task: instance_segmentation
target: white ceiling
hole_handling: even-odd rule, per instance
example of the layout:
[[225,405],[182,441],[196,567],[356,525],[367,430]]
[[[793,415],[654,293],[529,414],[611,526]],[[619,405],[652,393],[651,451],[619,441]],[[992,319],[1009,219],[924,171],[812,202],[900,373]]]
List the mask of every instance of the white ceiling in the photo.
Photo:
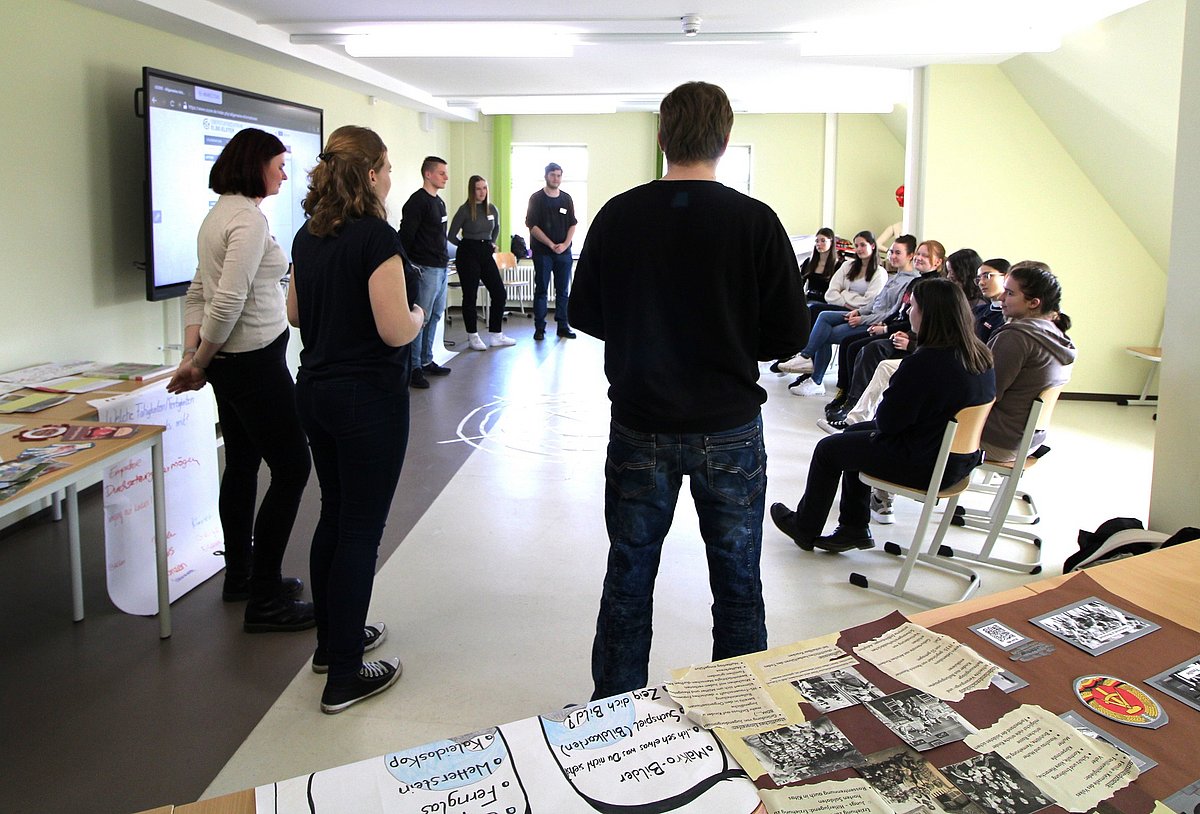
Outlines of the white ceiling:
[[[886,111],[908,96],[910,67],[944,63],[997,63],[1022,52],[1053,50],[1062,36],[1145,0],[904,0],[606,0],[590,8],[546,0],[444,0],[439,4],[406,0],[78,0],[82,4],[318,76],[413,107],[456,118],[474,118],[482,104],[492,112],[531,112],[530,105],[547,101],[549,111],[573,112],[572,104],[603,98],[619,110],[656,110],[658,100],[680,82],[699,79],[723,85],[738,110],[758,112]],[[482,23],[486,27],[434,36],[435,44],[453,47],[512,42],[512,56],[357,58],[348,55],[344,43],[301,44],[302,36],[325,35],[326,42],[381,26],[393,28],[415,22]],[[552,42],[560,31],[579,39],[570,58],[530,58],[504,24],[530,25],[537,41]],[[700,16],[700,35],[684,41],[682,15]]]

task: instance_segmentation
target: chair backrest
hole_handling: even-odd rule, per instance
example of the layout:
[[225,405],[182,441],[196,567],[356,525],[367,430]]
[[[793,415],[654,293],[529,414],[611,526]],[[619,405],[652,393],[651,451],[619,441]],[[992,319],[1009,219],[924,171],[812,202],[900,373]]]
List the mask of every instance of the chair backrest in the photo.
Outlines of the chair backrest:
[[517,266],[517,260],[514,252],[495,252],[494,257],[498,270],[502,273],[507,270],[515,270]]
[[994,403],[994,399],[988,403],[963,408],[947,424],[926,495],[926,500],[936,502],[939,495],[945,496],[963,491],[969,481],[969,477],[944,489],[939,488],[951,453],[968,454],[975,452],[979,449],[982,432],[988,414]]
[[962,454],[968,454],[976,452],[980,447],[981,437],[985,423],[995,400],[961,409],[953,420],[958,424],[950,452]]
[[1044,431],[1048,429],[1053,411],[1065,385],[1060,385],[1053,387],[1047,388],[1040,393],[1037,400],[1041,402],[1041,407],[1039,415],[1034,424],[1035,430]]

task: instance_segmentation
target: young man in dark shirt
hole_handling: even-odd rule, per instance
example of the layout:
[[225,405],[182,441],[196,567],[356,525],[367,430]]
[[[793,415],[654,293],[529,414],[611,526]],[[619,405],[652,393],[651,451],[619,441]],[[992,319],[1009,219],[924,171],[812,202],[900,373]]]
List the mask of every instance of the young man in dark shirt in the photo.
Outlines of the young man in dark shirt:
[[446,204],[437,193],[448,183],[447,162],[437,156],[427,156],[422,165],[423,186],[411,195],[402,208],[402,217],[399,233],[400,241],[411,263],[409,268],[417,278],[417,302],[426,314],[426,323],[411,345],[412,360],[411,387],[422,389],[429,388],[427,375],[444,376],[450,373],[450,368],[436,364],[433,358],[433,344],[439,322],[445,309],[448,268],[448,255],[446,233],[448,218]]
[[676,87],[661,103],[659,141],[669,165],[665,177],[610,199],[591,224],[569,301],[574,326],[604,341],[612,414],[606,473],[605,514],[611,548],[592,656],[595,699],[646,686],[652,628],[652,596],[662,543],[669,529],[683,476],[688,475],[708,559],[713,596],[713,660],[762,650],[768,645],[759,566],[766,482],[766,462],[760,408],[767,395],[758,384],[758,360],[780,359],[804,346],[810,324],[792,244],[778,218],[768,206],[716,182],[716,167],[727,146],[734,115],[724,91],[715,85],[695,82]]
[[544,340],[548,303],[548,292],[551,276],[554,282],[557,335],[562,338],[572,339],[577,336],[571,331],[568,319],[568,295],[573,261],[571,246],[577,223],[572,197],[561,189],[562,167],[553,161],[545,167],[545,187],[530,196],[525,224],[530,230],[535,277],[534,302],[535,340]]

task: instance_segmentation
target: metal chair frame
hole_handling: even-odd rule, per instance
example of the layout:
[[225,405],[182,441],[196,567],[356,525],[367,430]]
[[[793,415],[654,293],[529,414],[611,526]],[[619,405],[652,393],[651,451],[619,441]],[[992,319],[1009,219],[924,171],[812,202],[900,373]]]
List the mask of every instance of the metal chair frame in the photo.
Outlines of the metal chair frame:
[[[939,606],[947,602],[907,590],[906,585],[917,563],[966,579],[967,584],[961,595],[948,601],[953,602],[965,600],[977,591],[981,583],[979,575],[970,568],[951,561],[940,552],[945,548],[941,544],[953,517],[959,496],[966,490],[970,482],[970,474],[959,482],[944,489],[939,488],[951,453],[972,453],[978,451],[983,427],[993,402],[961,409],[947,424],[928,486],[923,490],[860,473],[860,480],[869,486],[921,502],[923,507],[911,544],[907,548],[893,542],[885,542],[883,553],[905,557],[895,581],[890,584],[880,584],[857,572],[850,573],[851,584],[927,606]],[[923,550],[925,539],[939,500],[947,500],[945,510],[927,550]]]

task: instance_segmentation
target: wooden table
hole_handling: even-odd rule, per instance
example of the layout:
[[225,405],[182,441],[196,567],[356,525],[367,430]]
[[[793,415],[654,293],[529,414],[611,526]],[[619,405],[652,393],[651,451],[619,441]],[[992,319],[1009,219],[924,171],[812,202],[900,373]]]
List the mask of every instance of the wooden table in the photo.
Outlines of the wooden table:
[[[108,465],[148,449],[151,453],[155,534],[155,547],[160,637],[165,639],[171,635],[162,439],[165,427],[155,425],[118,424],[71,420],[71,424],[85,426],[134,426],[137,431],[127,438],[96,439],[94,448],[56,459],[69,465],[61,470],[41,476],[12,497],[0,502],[0,516],[6,516],[64,492],[65,515],[68,526],[74,621],[81,621],[84,617],[77,492],[79,488],[101,479]],[[56,443],[58,439],[23,442],[15,438],[16,431],[0,436],[0,460],[14,460],[25,448]],[[57,422],[36,420],[23,426],[34,427]]]
[[[1105,588],[1130,600],[1145,609],[1169,618],[1191,629],[1200,631],[1200,607],[1195,600],[1200,594],[1200,540],[1091,568],[1086,572]],[[914,622],[929,627],[944,621],[1027,598],[1058,586],[1076,575],[1070,574],[1048,578],[1006,591],[919,613],[911,617]],[[255,814],[255,796],[253,788],[190,804],[153,810],[178,814]]]
[[[97,410],[88,403],[89,401],[123,395],[151,384],[163,377],[147,381],[122,381],[99,390],[78,394],[71,394],[70,400],[34,413],[17,413],[0,416],[0,424],[6,417],[11,421],[37,425],[44,424],[97,419]],[[19,395],[40,393],[46,395],[43,391],[38,391],[25,388],[14,392]]]

